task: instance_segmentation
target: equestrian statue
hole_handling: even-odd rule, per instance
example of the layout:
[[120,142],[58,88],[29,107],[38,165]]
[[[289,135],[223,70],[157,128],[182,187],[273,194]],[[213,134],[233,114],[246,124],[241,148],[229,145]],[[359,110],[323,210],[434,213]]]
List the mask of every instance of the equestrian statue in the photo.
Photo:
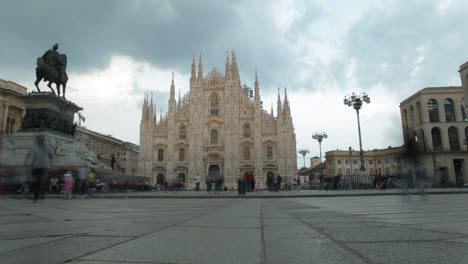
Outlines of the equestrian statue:
[[55,82],[56,86],[57,94],[60,98],[60,86],[62,86],[63,93],[63,97],[65,100],[65,94],[66,86],[68,79],[66,72],[67,58],[65,54],[61,54],[57,51],[59,46],[57,43],[53,45],[52,49],[47,50],[42,57],[37,58],[36,76],[36,80],[34,83],[38,91],[41,92],[38,85],[43,78],[45,82],[49,82],[47,85],[51,90],[54,95],[56,95],[54,90],[51,85]]

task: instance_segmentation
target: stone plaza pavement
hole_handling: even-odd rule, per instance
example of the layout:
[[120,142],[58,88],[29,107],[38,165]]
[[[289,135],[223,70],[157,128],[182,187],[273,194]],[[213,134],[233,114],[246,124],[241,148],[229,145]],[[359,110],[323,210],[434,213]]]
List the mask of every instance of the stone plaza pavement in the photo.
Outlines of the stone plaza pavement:
[[34,204],[30,199],[0,199],[0,263],[71,263],[75,264],[130,263],[316,263],[468,263],[468,194],[460,194],[432,194],[426,199],[416,195],[405,197],[399,195],[377,196],[272,198],[247,199],[239,198],[193,199],[76,199],[72,200],[46,199]]

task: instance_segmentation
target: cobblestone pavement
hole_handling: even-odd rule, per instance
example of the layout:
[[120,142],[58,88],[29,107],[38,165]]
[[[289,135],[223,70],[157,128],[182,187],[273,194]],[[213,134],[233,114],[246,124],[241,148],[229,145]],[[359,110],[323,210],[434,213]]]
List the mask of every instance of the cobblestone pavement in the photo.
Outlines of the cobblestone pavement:
[[376,196],[257,199],[156,199],[79,199],[72,200],[46,199],[37,203],[24,199],[0,199],[0,263],[66,263],[81,264],[124,263],[335,263],[468,263],[468,194],[440,194],[427,197]]

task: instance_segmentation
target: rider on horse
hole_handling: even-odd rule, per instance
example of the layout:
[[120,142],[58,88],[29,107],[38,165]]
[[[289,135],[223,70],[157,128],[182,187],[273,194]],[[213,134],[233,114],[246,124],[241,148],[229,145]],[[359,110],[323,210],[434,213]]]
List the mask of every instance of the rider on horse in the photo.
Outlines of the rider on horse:
[[57,51],[59,46],[56,42],[52,48],[48,50],[40,57],[37,60],[36,76],[37,78],[35,84],[39,92],[40,92],[38,85],[41,79],[49,82],[48,86],[52,91],[55,94],[54,90],[52,89],[51,84],[54,83],[57,85],[57,92],[60,97],[60,84],[63,88],[63,98],[65,95],[65,90],[66,84],[68,77],[65,70],[66,70],[67,59],[65,54],[61,54]]

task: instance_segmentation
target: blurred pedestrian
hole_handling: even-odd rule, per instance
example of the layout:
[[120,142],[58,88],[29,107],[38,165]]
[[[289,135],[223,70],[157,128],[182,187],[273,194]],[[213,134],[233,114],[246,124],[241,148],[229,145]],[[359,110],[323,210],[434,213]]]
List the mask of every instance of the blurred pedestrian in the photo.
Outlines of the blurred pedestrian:
[[47,173],[52,159],[52,152],[50,148],[46,144],[44,135],[37,135],[33,144],[30,152],[26,155],[25,164],[27,166],[31,160],[33,182],[34,202],[37,202],[38,198],[44,199],[44,189],[43,185],[47,177]]
[[93,195],[93,189],[95,186],[96,175],[94,169],[92,168],[90,168],[87,179],[88,186],[87,190],[87,194],[88,198],[91,198]]
[[195,177],[196,188],[195,188],[197,192],[201,189],[200,188],[201,176],[197,174]]
[[64,175],[64,186],[63,184],[64,199],[70,199],[72,198],[72,194],[74,182],[73,177],[71,171],[67,171]]
[[89,169],[87,165],[85,164],[81,167],[80,167],[78,175],[81,193],[80,199],[81,198],[85,198],[87,194],[88,190],[88,179]]
[[416,168],[416,179],[418,184],[419,190],[419,194],[423,199],[427,198],[427,195],[425,191],[425,187],[427,180],[427,173],[426,168],[422,166],[418,166],[418,168]]

